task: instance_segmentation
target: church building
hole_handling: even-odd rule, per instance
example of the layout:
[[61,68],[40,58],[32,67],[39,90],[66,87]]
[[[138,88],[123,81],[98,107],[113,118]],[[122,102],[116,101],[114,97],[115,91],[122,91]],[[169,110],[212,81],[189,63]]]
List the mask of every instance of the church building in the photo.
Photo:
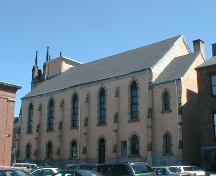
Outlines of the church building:
[[91,162],[100,163],[112,161],[145,161],[152,165],[165,165],[181,163],[199,164],[200,159],[199,122],[197,110],[197,78],[195,68],[204,62],[205,55],[204,42],[200,39],[193,41],[194,48],[192,52],[182,35],[178,36],[108,57],[83,64],[62,56],[54,59],[49,58],[49,49],[47,52],[46,59],[42,70],[38,67],[37,54],[32,71],[32,90],[22,98],[22,108],[21,131],[19,138],[19,160],[66,162],[74,163],[79,162]]

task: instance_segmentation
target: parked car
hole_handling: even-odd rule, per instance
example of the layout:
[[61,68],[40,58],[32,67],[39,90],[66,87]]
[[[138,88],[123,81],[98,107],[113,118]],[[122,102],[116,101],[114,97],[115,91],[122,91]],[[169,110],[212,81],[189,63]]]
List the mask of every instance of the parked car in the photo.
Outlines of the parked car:
[[29,176],[29,174],[23,171],[17,170],[5,169],[7,170],[0,170],[0,176]]
[[65,167],[66,170],[79,170],[77,169],[86,170],[95,170],[97,166],[96,164],[66,164]]
[[146,163],[142,162],[118,162],[114,163],[110,163],[98,165],[97,170],[100,173],[106,176],[129,176],[127,175],[134,176],[138,176],[136,175],[143,176],[155,176],[155,174],[154,169],[147,165]]
[[58,168],[42,168],[38,169],[32,172],[31,175],[34,176],[51,176],[56,173],[60,171],[59,170]]
[[19,170],[24,170],[28,172],[32,172],[34,170],[38,168],[38,166],[36,164],[32,163],[16,163],[12,164],[12,167],[14,167],[18,169],[19,168],[21,169]]
[[156,166],[158,167],[153,167],[153,169],[154,169],[157,176],[166,176],[164,175],[169,176],[190,176],[190,174],[184,173],[182,173],[180,169],[174,167],[164,166]]
[[187,173],[192,175],[201,176],[206,176],[207,174],[207,172],[203,169],[196,166],[188,166],[184,165],[186,166],[171,166],[169,167],[180,169],[181,172],[183,173]]
[[69,170],[65,170],[67,171],[61,171],[57,173],[56,173],[52,176],[102,176],[101,174],[95,171],[91,170],[73,170],[75,171]]

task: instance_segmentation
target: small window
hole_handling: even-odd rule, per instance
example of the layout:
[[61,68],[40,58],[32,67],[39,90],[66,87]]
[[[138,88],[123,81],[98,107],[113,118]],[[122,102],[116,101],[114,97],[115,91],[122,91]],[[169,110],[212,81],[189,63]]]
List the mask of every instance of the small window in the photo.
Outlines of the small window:
[[98,124],[105,124],[106,122],[106,100],[105,89],[103,88],[102,87],[99,93],[99,115]]
[[77,143],[74,139],[71,143],[70,153],[70,157],[73,158],[77,158],[78,152],[78,148]]
[[48,111],[47,126],[47,131],[53,131],[54,129],[54,110],[55,106],[54,105],[54,100],[52,99],[51,98],[48,104]]
[[138,92],[137,83],[134,81],[133,81],[130,87],[130,120],[134,120],[138,119]]
[[211,78],[211,83],[212,95],[215,96],[216,96],[216,75],[212,75]]
[[127,141],[121,141],[121,156],[123,157],[127,157]]
[[172,153],[172,137],[170,133],[168,132],[166,132],[163,136],[163,143],[164,155],[171,155]]
[[162,96],[162,112],[170,112],[170,96],[168,92],[166,91],[165,91]]
[[27,127],[27,131],[28,135],[30,133],[32,133],[32,129],[33,117],[33,106],[34,105],[30,104],[28,110],[28,114]]
[[78,104],[78,98],[77,94],[74,94],[73,98],[72,99],[72,111],[71,124],[71,128],[75,128],[78,127],[78,112],[79,114],[78,109],[79,109]]
[[216,113],[214,113],[213,118],[214,132],[214,136],[216,139]]
[[130,150],[131,155],[139,155],[139,140],[137,136],[135,135],[133,135],[130,140],[130,144],[131,152]]

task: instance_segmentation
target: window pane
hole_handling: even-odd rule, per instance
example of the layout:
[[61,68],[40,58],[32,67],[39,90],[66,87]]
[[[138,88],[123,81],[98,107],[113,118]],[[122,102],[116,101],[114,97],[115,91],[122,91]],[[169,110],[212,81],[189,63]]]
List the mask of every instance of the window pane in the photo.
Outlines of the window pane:
[[216,85],[216,75],[212,75],[214,76],[211,76],[212,85]]

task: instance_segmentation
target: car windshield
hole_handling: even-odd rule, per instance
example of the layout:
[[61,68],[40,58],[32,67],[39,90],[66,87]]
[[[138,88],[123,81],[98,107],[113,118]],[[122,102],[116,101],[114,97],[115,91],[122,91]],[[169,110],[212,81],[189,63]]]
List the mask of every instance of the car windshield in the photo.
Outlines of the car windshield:
[[136,175],[137,174],[149,172],[152,172],[153,170],[151,167],[145,164],[133,164],[131,165]]
[[173,173],[177,173],[181,171],[179,168],[173,167],[169,167],[168,170]]
[[196,166],[192,166],[192,169],[195,171],[203,171],[203,169]]

